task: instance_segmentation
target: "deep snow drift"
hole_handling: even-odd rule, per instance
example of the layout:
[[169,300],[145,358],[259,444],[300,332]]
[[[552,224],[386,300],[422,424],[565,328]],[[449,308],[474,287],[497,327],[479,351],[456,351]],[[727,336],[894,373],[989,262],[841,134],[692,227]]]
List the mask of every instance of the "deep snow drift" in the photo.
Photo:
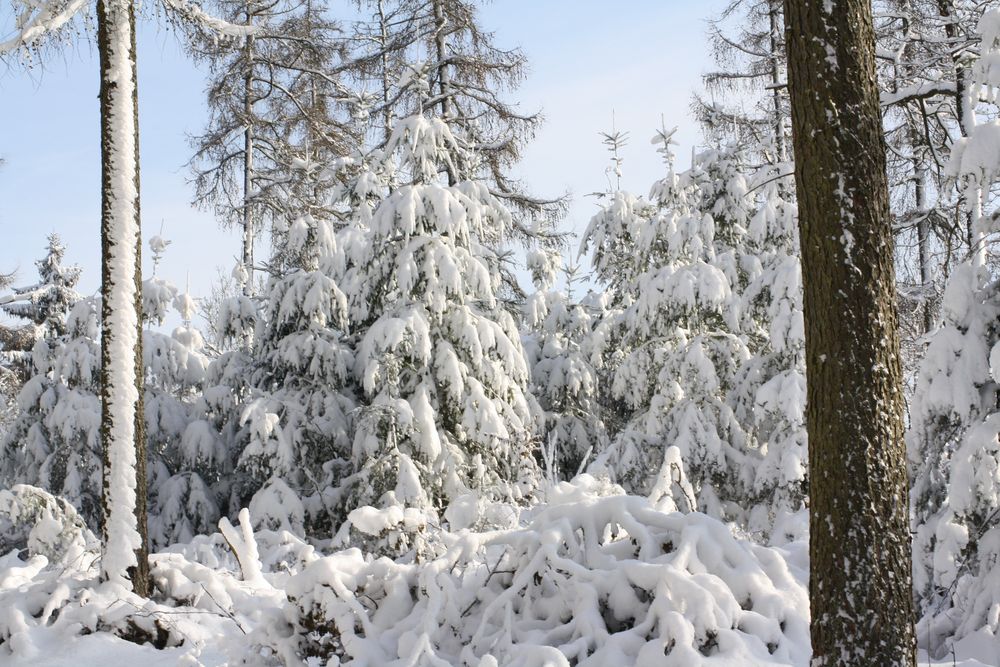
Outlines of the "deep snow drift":
[[[513,529],[484,532],[464,530],[427,535],[427,557],[394,561],[327,544],[318,549],[286,532],[252,531],[246,510],[236,527],[222,521],[222,533],[199,537],[153,556],[154,600],[141,600],[111,583],[97,584],[98,543],[67,504],[29,486],[0,491],[0,544],[6,553],[0,560],[0,662],[12,665],[279,665],[443,665],[544,667],[619,665],[808,665],[809,652],[806,542],[800,540],[778,547],[764,547],[734,536],[727,526],[702,514],[661,513],[644,498],[625,495],[616,487],[586,475],[550,489],[546,504],[522,512]],[[956,646],[956,656],[968,667],[988,664],[998,645],[979,635]],[[498,510],[467,499],[463,511],[468,514]]]

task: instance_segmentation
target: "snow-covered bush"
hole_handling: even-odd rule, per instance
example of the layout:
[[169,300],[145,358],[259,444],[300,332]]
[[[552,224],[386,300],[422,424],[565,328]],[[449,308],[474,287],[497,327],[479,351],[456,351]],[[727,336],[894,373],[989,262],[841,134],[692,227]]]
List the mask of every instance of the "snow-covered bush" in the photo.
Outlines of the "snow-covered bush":
[[425,562],[394,562],[386,558],[373,559],[355,548],[315,560],[288,581],[289,617],[298,643],[284,646],[302,660],[315,655],[360,665],[386,665],[398,660],[430,665],[671,665],[691,666],[721,659],[733,664],[806,664],[808,660],[807,598],[800,571],[792,571],[780,552],[736,540],[726,526],[701,514],[659,513],[644,499],[622,495],[595,479],[585,476],[552,489],[549,504],[534,511],[524,527],[501,532],[447,534],[443,555]]
[[24,549],[28,557],[43,556],[49,563],[83,565],[80,559],[87,554],[91,554],[90,563],[95,559],[100,544],[73,507],[63,499],[52,495],[36,487],[18,484],[8,489],[0,489],[0,553],[6,554],[13,550],[17,551]]

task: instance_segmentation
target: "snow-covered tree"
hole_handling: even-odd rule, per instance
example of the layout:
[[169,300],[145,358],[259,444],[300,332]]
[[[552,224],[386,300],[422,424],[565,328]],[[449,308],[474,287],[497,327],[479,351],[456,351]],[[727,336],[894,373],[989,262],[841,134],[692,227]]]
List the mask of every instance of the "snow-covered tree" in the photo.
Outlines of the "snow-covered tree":
[[[656,137],[667,163],[668,175],[652,187],[652,202],[619,191],[592,220],[584,238],[583,249],[593,248],[596,274],[612,289],[612,310],[599,327],[614,398],[623,404],[626,420],[597,464],[610,470],[615,479],[630,489],[664,499],[668,506],[702,510],[720,517],[743,518],[739,503],[746,499],[754,477],[746,463],[749,438],[726,399],[749,352],[739,333],[739,291],[750,277],[735,249],[745,234],[751,214],[746,183],[739,169],[737,153],[713,149],[697,155],[690,170],[674,174],[670,132],[662,131]],[[694,487],[693,499],[685,479]]]
[[33,374],[17,396],[17,415],[3,441],[2,478],[5,486],[21,483],[37,486],[67,499],[93,528],[101,524],[101,445],[100,441],[101,403],[99,388],[100,358],[100,307],[97,299],[83,299],[74,305],[62,326],[64,333],[58,337],[39,339],[32,353]]
[[802,289],[796,206],[785,197],[790,187],[782,187],[777,173],[780,167],[762,169],[757,178],[756,211],[749,222],[741,260],[747,268],[750,280],[740,295],[740,326],[751,355],[740,368],[730,401],[744,429],[752,435],[757,448],[751,460],[755,471],[752,494],[744,501],[750,513],[748,527],[755,533],[759,532],[783,539],[801,536],[806,522],[789,521],[792,515],[804,508],[807,490],[807,437],[805,419],[805,369]]
[[194,154],[191,160],[195,187],[194,203],[212,208],[222,223],[242,226],[242,261],[247,277],[242,286],[249,295],[257,287],[254,278],[254,251],[257,236],[267,222],[286,221],[305,211],[317,216],[327,193],[316,190],[315,167],[347,152],[355,143],[341,101],[351,95],[340,85],[336,71],[344,47],[338,24],[331,19],[324,0],[283,0],[279,2],[261,2],[257,0],[223,0],[218,3],[222,15],[233,22],[254,28],[239,40],[220,40],[215,32],[195,33],[188,50],[209,68],[208,103],[210,115],[204,132],[193,139]]
[[239,414],[238,468],[241,473],[237,497],[250,502],[251,515],[261,523],[302,528],[304,517],[313,528],[312,534],[330,533],[335,528],[327,494],[339,485],[350,466],[353,350],[346,336],[348,300],[335,281],[335,236],[331,222],[306,215],[290,223],[275,252],[283,268],[269,279],[264,295],[264,306],[250,370],[250,387]]
[[[951,273],[942,299],[942,324],[930,338],[910,409],[910,427],[907,437],[912,473],[911,499],[916,522],[914,572],[916,594],[923,618],[917,635],[934,655],[946,653],[948,637],[953,641],[984,629],[995,637],[999,625],[994,611],[1000,603],[1000,588],[996,585],[1000,560],[1000,416],[1000,325],[1000,289],[986,260],[988,246],[998,230],[995,215],[984,212],[992,191],[1000,182],[1000,162],[996,148],[1000,143],[1000,124],[978,117],[969,122],[968,137],[957,141],[947,170],[961,189],[972,223],[974,254]],[[985,13],[978,28],[982,38],[981,57],[972,68],[967,98],[995,105],[1000,91],[1000,10]],[[980,107],[982,115],[991,111]]]
[[724,144],[734,142],[763,164],[780,165],[789,159],[790,115],[788,105],[783,6],[781,0],[728,0],[721,11],[709,24],[709,41],[715,68],[702,77],[707,92],[695,95],[694,111],[708,140]]
[[[510,214],[484,183],[474,181],[442,182],[444,168],[467,158],[444,120],[419,114],[399,121],[389,139],[385,159],[398,161],[398,183],[374,210],[352,284],[360,287],[351,300],[351,320],[358,323],[359,342],[355,373],[365,395],[352,449],[355,471],[346,506],[372,505],[388,527],[410,529],[438,520],[438,512],[461,498],[472,505],[472,512],[451,513],[451,523],[469,525],[481,519],[468,495],[505,502],[522,502],[538,481],[526,388],[530,377],[514,320],[495,296],[500,284],[496,252],[497,231],[510,225]],[[359,515],[353,515],[356,529],[383,534]],[[406,549],[410,543],[401,535],[386,546]]]
[[[427,109],[448,125],[453,135],[478,156],[475,161],[445,166],[451,184],[470,179],[484,182],[512,213],[506,232],[552,246],[560,239],[551,226],[562,205],[561,200],[541,198],[529,194],[512,172],[542,119],[539,113],[522,113],[515,104],[505,99],[504,93],[517,87],[525,75],[526,59],[522,50],[497,47],[493,34],[484,27],[478,8],[479,0],[364,0],[358,4],[369,11],[369,19],[358,23],[350,59],[351,70],[362,87],[372,92],[369,110],[379,131],[374,132],[373,145],[384,149],[396,121]],[[415,70],[427,82],[426,92],[411,85]],[[508,275],[507,286],[521,292]]]
[[[527,262],[537,288],[525,303],[523,339],[532,375],[530,391],[540,410],[538,435],[543,453],[543,460],[550,474],[557,479],[570,479],[607,447],[607,433],[601,414],[599,395],[599,376],[591,361],[592,334],[595,319],[589,304],[576,301],[573,288],[580,280],[577,266],[562,267],[562,258],[554,252],[537,249],[528,254]],[[556,283],[561,268],[566,289],[556,289]]]
[[[149,532],[151,545],[161,548],[177,542],[189,542],[195,535],[213,532],[220,516],[219,497],[227,486],[226,473],[230,472],[230,457],[220,436],[206,416],[205,385],[209,363],[202,334],[191,325],[196,306],[193,297],[155,274],[168,242],[155,235],[148,241],[153,254],[153,275],[143,282],[143,315],[147,328],[143,331],[144,411],[149,483]],[[168,335],[152,327],[162,326],[167,313],[173,307],[180,315],[183,323]]]
[[100,406],[98,379],[100,361],[98,300],[83,300],[74,288],[80,277],[80,267],[62,265],[66,250],[58,236],[53,234],[48,237],[47,255],[37,262],[39,280],[34,285],[15,289],[2,307],[8,314],[28,320],[36,329],[38,337],[30,355],[26,359],[25,382],[16,393],[12,406],[10,428],[3,436],[2,478],[4,484],[26,483],[46,489],[69,500],[93,527],[98,525],[101,493],[99,473],[101,465],[99,436]]
[[12,294],[0,300],[0,309],[14,317],[27,320],[37,327],[39,335],[48,338],[53,338],[63,334],[66,317],[70,309],[81,297],[74,289],[80,278],[81,269],[77,265],[64,266],[65,248],[58,234],[49,234],[45,257],[35,262],[39,278],[37,282],[27,286],[13,287]]

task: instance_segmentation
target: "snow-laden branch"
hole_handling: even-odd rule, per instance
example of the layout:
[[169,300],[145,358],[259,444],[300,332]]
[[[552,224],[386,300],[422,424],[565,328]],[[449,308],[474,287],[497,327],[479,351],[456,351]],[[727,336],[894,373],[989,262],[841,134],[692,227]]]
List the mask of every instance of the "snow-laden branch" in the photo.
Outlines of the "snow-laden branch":
[[[0,43],[0,56],[37,44],[41,39],[58,31],[88,6],[88,0],[14,0],[16,17],[15,28],[10,37]],[[244,38],[258,31],[257,27],[232,23],[216,17],[204,11],[199,4],[190,0],[160,0],[165,8],[176,13],[186,22],[209,33],[229,38]]]
[[15,25],[15,33],[5,41],[0,42],[0,56],[24,48],[28,48],[46,36],[59,30],[89,4],[86,0],[53,0],[49,2],[38,2],[31,0],[21,0],[14,5],[20,4],[23,8],[18,13]]
[[235,24],[213,16],[204,11],[198,3],[187,0],[160,0],[165,8],[175,12],[193,26],[220,36],[235,38],[243,38],[256,33],[259,29],[255,26]]

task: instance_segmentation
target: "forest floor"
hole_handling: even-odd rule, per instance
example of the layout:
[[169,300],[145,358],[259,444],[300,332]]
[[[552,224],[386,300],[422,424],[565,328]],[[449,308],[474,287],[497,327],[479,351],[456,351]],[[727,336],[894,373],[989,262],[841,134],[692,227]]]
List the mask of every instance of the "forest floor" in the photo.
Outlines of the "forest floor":
[[[49,505],[34,521],[1,524],[7,555],[0,557],[0,664],[13,667],[79,666],[130,667],[253,665],[301,665],[518,667],[719,665],[808,667],[807,542],[801,539],[768,548],[734,535],[726,525],[700,514],[668,513],[584,475],[551,491],[545,504],[522,512],[507,530],[430,531],[419,558],[375,558],[356,548],[339,548],[333,543],[309,544],[285,531],[252,530],[245,511],[238,526],[173,547],[152,556],[153,597],[147,601],[96,579],[97,543],[90,531],[71,530]],[[919,665],[998,666],[996,637],[970,636],[956,644],[954,653],[932,662],[923,654]],[[392,535],[392,522],[380,526],[368,513],[360,523],[380,540]]]

